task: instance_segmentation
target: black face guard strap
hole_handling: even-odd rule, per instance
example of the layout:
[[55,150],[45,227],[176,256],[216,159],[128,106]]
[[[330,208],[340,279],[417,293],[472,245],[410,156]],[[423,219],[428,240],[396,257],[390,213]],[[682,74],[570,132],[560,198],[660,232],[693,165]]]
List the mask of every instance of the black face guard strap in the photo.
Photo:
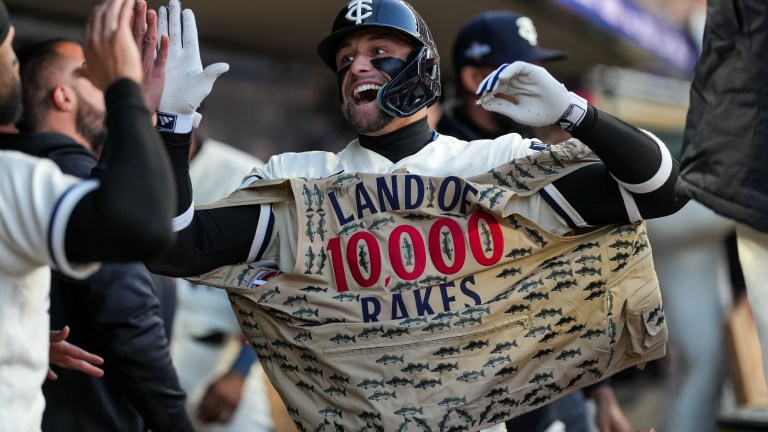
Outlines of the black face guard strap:
[[377,98],[378,105],[388,114],[399,117],[407,117],[412,115],[435,100],[439,92],[436,88],[435,79],[439,80],[438,76],[431,76],[436,74],[436,69],[432,68],[431,75],[424,69],[430,66],[423,59],[427,51],[427,47],[423,47],[408,61],[406,66],[389,82],[380,89]]

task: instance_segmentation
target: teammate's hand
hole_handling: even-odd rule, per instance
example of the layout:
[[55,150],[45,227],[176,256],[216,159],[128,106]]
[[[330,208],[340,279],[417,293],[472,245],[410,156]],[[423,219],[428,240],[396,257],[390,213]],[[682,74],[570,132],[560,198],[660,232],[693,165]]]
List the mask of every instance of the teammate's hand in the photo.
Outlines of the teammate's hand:
[[199,419],[206,423],[217,422],[224,423],[228,423],[240,402],[245,382],[245,377],[235,372],[229,372],[212,383],[207,389],[198,406],[197,414]]
[[[69,327],[65,326],[61,331],[50,331],[49,362],[61,367],[82,372],[93,377],[99,378],[103,376],[104,372],[97,365],[103,365],[103,359],[96,355],[88,352],[66,341],[70,331]],[[59,376],[49,368],[48,373],[48,379],[52,380],[56,380]]]
[[230,68],[227,63],[215,63],[203,69],[200,57],[196,24],[193,12],[189,8],[182,11],[180,0],[171,0],[168,7],[161,7],[158,12],[159,33],[170,35],[170,45],[165,84],[158,108],[158,129],[181,133],[190,132],[195,121],[195,112],[205,97],[209,94],[216,79]]
[[142,86],[145,102],[149,111],[153,113],[157,110],[162,93],[165,79],[165,70],[169,47],[169,35],[163,35],[158,39],[157,18],[157,13],[153,10],[147,8],[146,0],[137,0],[134,9],[132,30],[136,44],[141,54],[144,80]]
[[631,432],[631,426],[619,404],[614,392],[610,385],[603,383],[592,388],[589,395],[595,402],[596,409],[595,420],[597,427],[600,432]]
[[[511,64],[504,64],[482,81],[476,93],[480,98],[478,102],[487,110],[503,114],[520,123],[535,126],[542,126],[556,124],[565,130],[570,132],[583,118],[587,108],[586,100],[570,92],[543,68],[527,63],[518,61]],[[517,102],[513,102],[494,96],[498,94],[512,96]]]
[[104,91],[113,83],[119,79],[128,78],[140,85],[143,77],[141,60],[131,29],[131,22],[134,4],[134,0],[106,0],[94,8],[87,22],[84,36],[85,44],[86,73],[88,77],[96,87]]

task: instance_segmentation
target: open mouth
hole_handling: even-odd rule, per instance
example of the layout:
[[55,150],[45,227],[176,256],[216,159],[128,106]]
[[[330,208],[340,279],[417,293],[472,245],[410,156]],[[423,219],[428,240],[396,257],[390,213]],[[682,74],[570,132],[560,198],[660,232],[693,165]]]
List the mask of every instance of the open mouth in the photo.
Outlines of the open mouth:
[[383,86],[376,84],[365,84],[355,88],[353,91],[353,99],[356,105],[363,105],[375,101],[379,90]]

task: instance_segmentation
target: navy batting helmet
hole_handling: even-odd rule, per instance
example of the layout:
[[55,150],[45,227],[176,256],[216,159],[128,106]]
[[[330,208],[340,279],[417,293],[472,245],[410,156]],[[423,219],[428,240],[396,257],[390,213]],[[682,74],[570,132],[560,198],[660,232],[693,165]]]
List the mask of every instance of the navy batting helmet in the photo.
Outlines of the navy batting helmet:
[[354,32],[368,28],[381,28],[394,30],[413,43],[415,48],[402,67],[390,74],[391,80],[379,90],[377,101],[380,107],[389,114],[400,117],[406,117],[435,102],[440,94],[440,77],[439,54],[430,32],[424,21],[409,4],[401,0],[351,0],[340,12],[333,23],[331,34],[322,40],[318,46],[317,51],[321,58],[333,71],[337,72],[335,57],[338,47],[345,38]]

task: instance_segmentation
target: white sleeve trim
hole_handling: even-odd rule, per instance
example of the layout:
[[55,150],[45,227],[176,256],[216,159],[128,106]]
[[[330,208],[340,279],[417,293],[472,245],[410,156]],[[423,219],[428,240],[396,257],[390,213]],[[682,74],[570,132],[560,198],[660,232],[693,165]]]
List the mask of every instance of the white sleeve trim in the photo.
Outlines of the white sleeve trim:
[[576,209],[571,206],[570,204],[554,185],[550,183],[543,188],[560,208],[560,210],[567,214],[573,224],[578,227],[583,227],[588,226],[587,222],[583,219]]
[[271,204],[262,204],[260,208],[260,213],[259,220],[251,248],[249,252],[247,263],[251,263],[261,259],[261,255],[264,251],[266,245],[268,245],[271,240],[274,224],[274,217]]
[[89,179],[77,183],[68,190],[60,199],[51,217],[51,222],[49,236],[49,247],[52,258],[53,267],[65,274],[76,279],[82,279],[87,277],[99,268],[97,263],[90,263],[79,265],[73,265],[67,260],[65,249],[65,239],[66,231],[72,211],[85,195],[98,188],[100,184],[99,180]]
[[247,187],[259,180],[260,180],[264,179],[262,177],[254,174],[251,174],[244,179],[238,189],[242,189]]
[[172,230],[173,232],[177,232],[182,230],[188,226],[192,222],[194,214],[194,199],[191,203],[189,208],[183,213],[175,217],[171,220]]
[[637,184],[630,184],[620,181],[614,175],[614,179],[624,188],[630,192],[638,194],[643,194],[652,192],[660,188],[669,178],[671,174],[673,166],[673,161],[670,152],[664,143],[653,134],[644,130],[640,130],[650,136],[656,142],[660,149],[661,155],[661,164],[656,174],[650,180]]
[[622,197],[629,220],[634,223],[641,221],[643,218],[636,203],[632,194],[620,184],[619,186],[619,190]]

